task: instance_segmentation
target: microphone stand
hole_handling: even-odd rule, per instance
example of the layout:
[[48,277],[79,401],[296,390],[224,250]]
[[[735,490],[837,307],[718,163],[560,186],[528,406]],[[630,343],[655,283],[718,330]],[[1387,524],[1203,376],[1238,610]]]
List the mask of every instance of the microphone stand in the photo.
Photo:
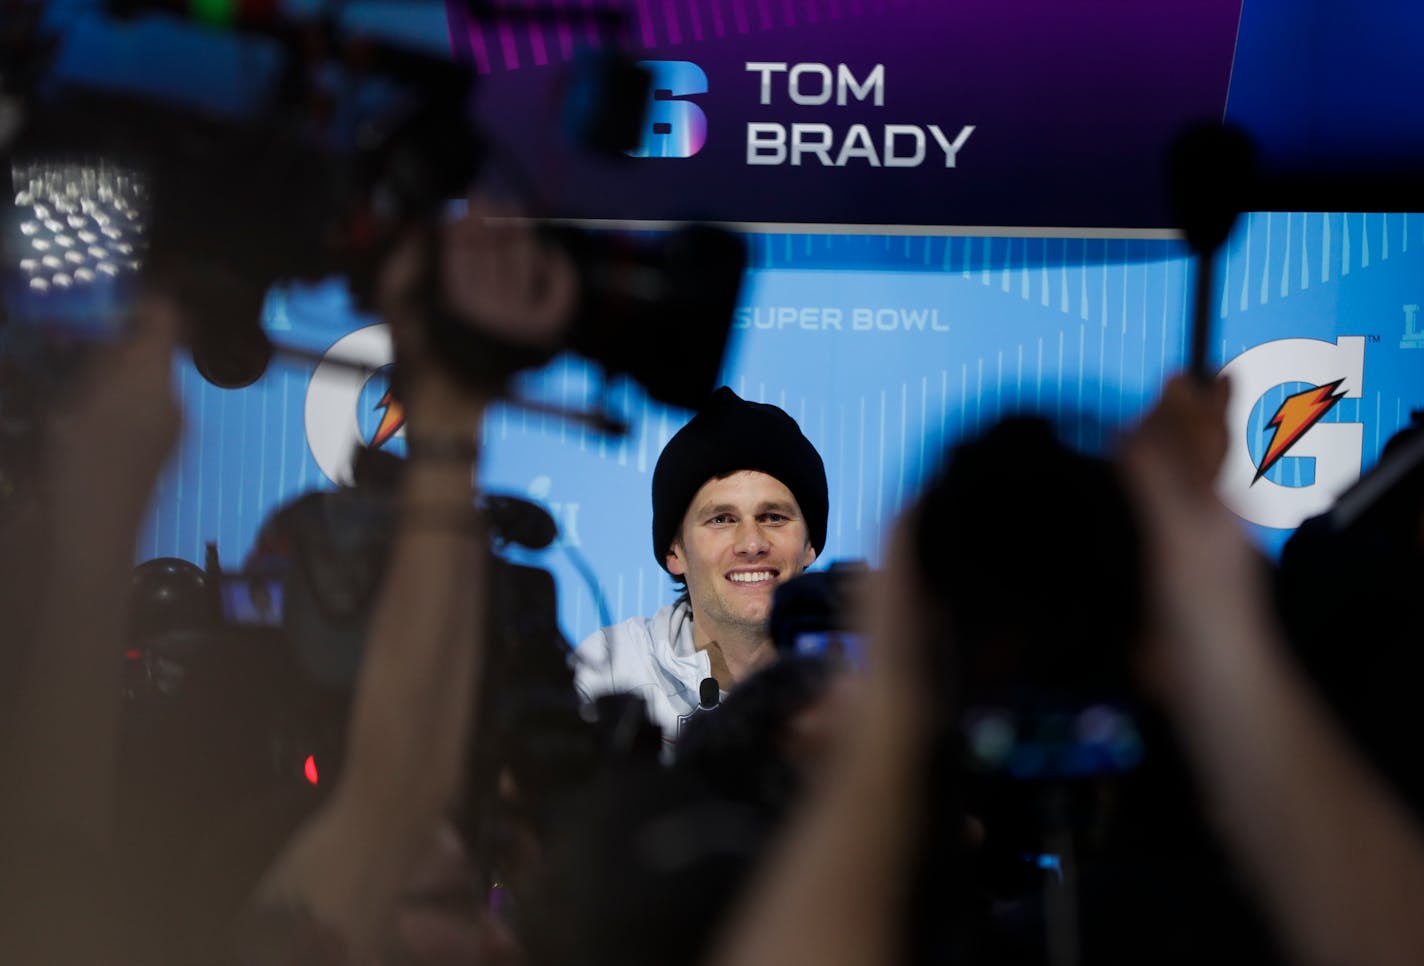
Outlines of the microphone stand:
[[[630,430],[630,423],[606,409],[585,411],[512,395],[503,395],[499,401],[535,414],[551,416],[584,425],[596,432],[616,438],[626,437]],[[359,373],[369,378],[387,364],[374,365],[368,361],[327,354],[297,346],[278,343],[274,341],[272,345],[274,358],[301,366],[329,365]]]

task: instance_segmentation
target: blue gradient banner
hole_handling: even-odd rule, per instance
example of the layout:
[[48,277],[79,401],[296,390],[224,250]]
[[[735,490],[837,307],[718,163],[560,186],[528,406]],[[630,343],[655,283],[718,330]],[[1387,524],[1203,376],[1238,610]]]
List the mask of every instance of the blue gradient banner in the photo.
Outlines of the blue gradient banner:
[[[740,395],[780,405],[795,417],[825,458],[832,496],[828,540],[823,559],[877,558],[886,525],[915,494],[947,446],[1009,412],[1034,410],[1063,421],[1070,441],[1091,449],[1110,446],[1116,428],[1135,420],[1185,358],[1193,268],[1178,244],[1164,241],[752,235],[752,268],[739,310],[724,378]],[[1424,215],[1272,213],[1246,217],[1227,248],[1214,307],[1214,355],[1244,390],[1231,424],[1233,447],[1246,451],[1248,480],[1223,481],[1223,492],[1266,548],[1276,551],[1304,512],[1374,463],[1383,444],[1424,400]],[[383,415],[381,381],[333,386],[310,370],[275,367],[256,385],[240,391],[216,390],[185,364],[177,372],[189,423],[181,454],[163,479],[140,549],[144,556],[173,555],[201,562],[205,541],[216,541],[225,562],[244,558],[266,513],[311,487],[328,487],[333,438],[371,440]],[[536,558],[559,577],[562,626],[576,640],[603,622],[649,612],[673,594],[650,549],[650,476],[661,448],[689,414],[660,407],[625,383],[612,400],[634,422],[631,436],[615,442],[563,421],[504,406],[489,414],[484,478],[488,487],[533,499],[549,508],[562,530],[561,544]],[[388,351],[375,321],[353,316],[339,286],[273,291],[265,320],[274,337],[323,352],[341,342],[377,361]],[[1250,479],[1276,434],[1269,422],[1289,396],[1339,378],[1344,396],[1254,483]],[[586,401],[594,389],[587,365],[566,357],[526,380],[529,394],[567,404]],[[606,617],[568,552],[587,558],[606,603]],[[314,396],[340,399],[336,422],[312,416]]]

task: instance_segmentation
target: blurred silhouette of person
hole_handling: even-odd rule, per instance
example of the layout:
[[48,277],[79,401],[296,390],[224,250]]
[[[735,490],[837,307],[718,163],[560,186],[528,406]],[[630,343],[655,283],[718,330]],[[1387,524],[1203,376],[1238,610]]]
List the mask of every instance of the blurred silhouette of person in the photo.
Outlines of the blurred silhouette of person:
[[[1384,447],[1379,464],[1329,511],[1304,521],[1283,547],[1277,574],[1276,593],[1283,627],[1295,655],[1361,751],[1418,815],[1424,820],[1424,773],[1417,756],[1417,683],[1424,675],[1424,610],[1417,603],[1424,576],[1424,444],[1424,414],[1416,413],[1414,421],[1392,436]],[[1399,477],[1365,505],[1353,498],[1378,484],[1386,472]],[[1340,509],[1362,508],[1346,522]]]

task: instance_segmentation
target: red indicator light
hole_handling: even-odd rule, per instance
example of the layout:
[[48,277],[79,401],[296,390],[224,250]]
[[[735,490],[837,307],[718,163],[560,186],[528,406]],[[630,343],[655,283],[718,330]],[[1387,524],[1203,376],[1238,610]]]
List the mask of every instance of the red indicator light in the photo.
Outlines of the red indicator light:
[[303,769],[305,778],[311,785],[316,786],[319,780],[319,776],[317,767],[314,756],[308,755],[305,760]]

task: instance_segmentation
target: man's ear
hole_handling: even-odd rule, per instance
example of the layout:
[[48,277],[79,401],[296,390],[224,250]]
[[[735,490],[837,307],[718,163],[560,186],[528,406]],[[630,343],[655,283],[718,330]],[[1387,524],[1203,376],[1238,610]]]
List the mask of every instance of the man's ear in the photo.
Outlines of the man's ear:
[[808,568],[813,564],[817,557],[817,551],[808,540],[807,542],[802,562],[803,570]]
[[682,548],[676,539],[669,548],[665,558],[667,570],[674,576],[679,577],[685,576],[687,571],[686,563],[682,558]]

